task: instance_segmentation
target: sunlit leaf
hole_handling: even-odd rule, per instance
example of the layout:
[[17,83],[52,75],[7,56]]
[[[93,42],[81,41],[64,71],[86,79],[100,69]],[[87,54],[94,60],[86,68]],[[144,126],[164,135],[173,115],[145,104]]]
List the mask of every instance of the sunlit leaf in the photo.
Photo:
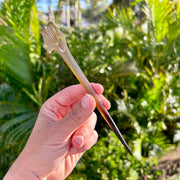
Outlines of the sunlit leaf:
[[10,81],[15,82],[17,86],[21,86],[30,87],[32,83],[32,79],[31,68],[28,53],[29,52],[27,44],[20,40],[14,35],[14,31],[10,28],[2,25],[0,25],[0,42],[1,40],[0,49],[0,65],[1,63],[0,70],[2,71],[6,74]]

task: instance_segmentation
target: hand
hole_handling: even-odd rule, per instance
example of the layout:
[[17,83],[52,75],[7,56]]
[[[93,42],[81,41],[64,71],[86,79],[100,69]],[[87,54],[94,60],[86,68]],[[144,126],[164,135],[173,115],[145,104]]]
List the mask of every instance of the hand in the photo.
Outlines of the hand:
[[[96,143],[98,136],[97,132],[94,130],[97,118],[95,113],[93,112],[95,108],[96,104],[94,98],[90,95],[86,94],[84,88],[80,85],[75,85],[67,88],[63,90],[56,94],[44,103],[41,109],[34,127],[25,147],[8,172],[5,177],[4,180],[16,179],[21,180],[21,179],[34,180],[58,180],[65,179],[71,172],[85,151],[89,149]],[[110,104],[104,97],[102,94],[104,88],[100,85],[91,83],[94,89],[101,99],[105,107],[108,109],[110,108]]]

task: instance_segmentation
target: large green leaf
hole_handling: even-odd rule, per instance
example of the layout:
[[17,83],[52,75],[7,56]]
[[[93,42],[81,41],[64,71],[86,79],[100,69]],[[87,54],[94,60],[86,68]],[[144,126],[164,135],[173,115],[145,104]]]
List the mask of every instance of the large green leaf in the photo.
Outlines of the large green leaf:
[[0,25],[0,42],[1,40],[0,49],[0,62],[1,66],[0,67],[0,71],[3,71],[7,76],[11,82],[16,82],[16,86],[24,87],[30,87],[32,83],[32,77],[30,64],[29,55],[28,45],[23,42],[23,41],[19,39],[14,35],[14,31],[9,27],[2,25]]
[[0,14],[0,15],[5,22],[15,31],[16,36],[18,36],[22,41],[27,42],[29,39],[29,25],[31,10],[32,5],[34,4],[34,0],[27,0],[29,1],[23,0],[15,0],[17,1],[11,0],[4,0],[4,1],[2,4],[2,8]]

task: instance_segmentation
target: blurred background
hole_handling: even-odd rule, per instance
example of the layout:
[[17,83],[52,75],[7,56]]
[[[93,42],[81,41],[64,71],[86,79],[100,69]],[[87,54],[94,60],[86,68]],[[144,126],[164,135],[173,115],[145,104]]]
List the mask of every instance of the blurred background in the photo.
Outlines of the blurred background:
[[134,158],[129,155],[97,111],[98,119],[96,129],[99,134],[99,139],[96,145],[83,156],[75,169],[67,179],[88,180],[95,179],[112,180],[180,179],[180,152],[179,148],[180,134],[180,18],[180,0],[58,0],[41,0],[37,1],[31,0],[0,0],[0,6],[0,179],[2,179],[7,170],[23,148],[35,122],[41,105],[52,95],[68,86],[79,83],[67,66],[57,53],[50,54],[44,49],[43,40],[39,33],[41,27],[51,21],[64,32],[70,51],[90,81],[102,83],[105,89],[104,95],[110,100],[112,107],[109,111],[133,152]]

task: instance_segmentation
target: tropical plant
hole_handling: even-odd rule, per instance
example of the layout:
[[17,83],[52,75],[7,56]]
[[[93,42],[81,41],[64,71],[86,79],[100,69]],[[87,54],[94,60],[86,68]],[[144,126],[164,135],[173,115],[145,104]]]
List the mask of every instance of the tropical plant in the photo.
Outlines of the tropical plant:
[[134,180],[142,177],[142,178],[146,176],[150,179],[154,179],[161,175],[160,171],[156,170],[157,162],[153,157],[148,160],[144,158],[138,159],[134,157],[127,156],[127,154],[123,148],[119,146],[119,141],[115,136],[113,132],[109,132],[107,136],[106,137],[102,137],[94,147],[84,155],[83,159],[81,160],[76,168],[73,172],[67,179],[69,180],[74,179],[74,180],[83,179],[81,180],[88,179],[104,179],[102,180],[111,179],[130,179]]
[[[96,129],[100,135],[98,143],[93,149],[86,153],[69,179],[116,179],[137,178],[145,175],[149,175],[153,178],[157,178],[160,172],[152,171],[151,166],[157,164],[145,159],[151,155],[157,155],[168,147],[170,143],[175,143],[174,138],[178,129],[180,104],[179,91],[179,60],[180,45],[178,40],[180,36],[180,3],[173,1],[171,3],[167,0],[143,0],[132,3],[130,8],[110,10],[105,16],[102,22],[98,25],[91,26],[85,29],[78,28],[72,29],[63,29],[67,36],[69,48],[77,61],[90,81],[102,83],[105,89],[105,94],[112,103],[112,107],[110,112],[121,130],[125,138],[135,154],[136,159],[127,155],[124,149],[119,148],[120,143],[112,133],[107,126],[104,126],[104,121],[99,115]],[[47,98],[59,90],[69,85],[77,83],[77,81],[63,61],[59,61],[59,56],[55,53],[49,55],[42,47],[39,35],[39,27],[37,18],[35,2],[22,0],[15,1],[11,0],[6,0],[1,7],[1,18],[5,24],[0,24],[0,38],[1,42],[0,49],[0,108],[3,112],[0,116],[0,176],[3,176],[10,164],[16,157],[26,141],[30,133],[41,105]]]
[[39,26],[36,11],[36,6],[34,1],[13,1],[4,1],[1,8],[0,17],[4,23],[0,25],[0,38],[1,42],[0,49],[0,75],[1,82],[0,89],[0,108],[2,112],[0,116],[0,121],[1,125],[0,130],[0,143],[1,149],[0,153],[1,165],[1,174],[4,174],[11,163],[21,150],[29,135],[36,119],[39,108],[47,97],[47,94],[49,82],[52,76],[46,77],[45,72],[42,76],[43,63],[40,61],[41,49],[39,31]]
[[[127,83],[123,84],[127,90],[128,96],[124,104],[128,104],[128,114],[133,114],[133,115],[140,126],[146,128],[151,124],[152,127],[159,127],[156,123],[161,124],[161,131],[165,128],[167,121],[172,121],[166,117],[173,116],[177,121],[179,114],[178,106],[179,98],[173,92],[178,90],[178,86],[179,79],[177,78],[178,74],[179,54],[179,44],[178,40],[179,36],[179,4],[171,3],[168,1],[157,1],[149,0],[144,8],[147,20],[144,24],[138,25],[134,14],[128,10],[124,13],[123,11],[116,11],[116,15],[110,15],[108,26],[112,23],[112,26],[121,29],[122,35],[119,31],[120,37],[116,36],[115,41],[119,41],[119,46],[123,44],[123,48],[121,49],[122,59],[127,60],[135,61],[139,72],[129,88]],[[170,93],[172,95],[173,103],[171,104],[169,97]],[[138,110],[139,108],[143,114],[135,114]],[[170,12],[162,11],[167,8]],[[174,108],[175,103],[178,107]],[[132,108],[129,108],[131,104]],[[121,87],[123,89],[122,84]]]
[[[166,150],[169,145],[175,142],[175,136],[179,127],[179,115],[180,111],[179,104],[180,99],[178,95],[179,91],[179,50],[180,46],[179,41],[180,34],[179,27],[180,3],[174,2],[170,2],[166,0],[160,1],[148,0],[150,1],[141,1],[143,4],[133,4],[134,6],[130,8],[113,11],[110,10],[107,17],[95,33],[90,33],[90,36],[81,36],[79,42],[83,41],[92,55],[83,57],[86,52],[79,49],[76,56],[80,63],[85,62],[89,63],[90,71],[97,75],[88,74],[93,81],[102,82],[105,86],[108,98],[112,103],[112,109],[111,113],[125,136],[135,144],[130,144],[137,158],[141,159],[153,155],[157,155]],[[113,179],[126,179],[133,171],[125,171],[126,167],[127,159],[119,166],[115,162],[115,151],[107,151],[103,148],[108,148],[111,143],[110,137],[105,145],[101,144],[103,140],[101,138],[98,145],[99,150],[87,152],[84,162],[82,158],[82,160],[77,168],[76,174],[83,172],[82,179]],[[132,169],[140,176],[150,173],[150,169],[142,173],[143,167],[147,165],[136,161],[137,166],[139,164],[142,169],[139,172],[138,168]],[[145,19],[140,23],[137,13],[133,11],[137,6],[141,6],[141,10]],[[90,173],[87,174],[89,164],[93,166]],[[120,155],[122,160],[124,154],[120,151],[116,150]],[[76,48],[81,46],[76,40]],[[118,166],[111,169],[112,163]],[[87,161],[88,157],[92,157],[95,159]],[[105,162],[108,158],[110,166]],[[159,172],[154,176],[158,179]],[[72,175],[73,179],[79,176]],[[96,163],[103,159],[100,164]],[[86,67],[87,75],[88,71]],[[99,126],[96,128],[99,130]]]

